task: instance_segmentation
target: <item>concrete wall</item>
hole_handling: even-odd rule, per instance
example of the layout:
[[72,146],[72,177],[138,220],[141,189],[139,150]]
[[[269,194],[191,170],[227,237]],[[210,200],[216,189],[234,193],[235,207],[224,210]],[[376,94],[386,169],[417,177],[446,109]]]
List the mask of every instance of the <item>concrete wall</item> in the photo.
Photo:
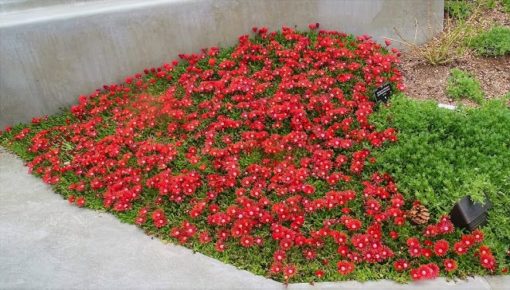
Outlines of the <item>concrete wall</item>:
[[28,9],[41,8],[56,5],[73,5],[77,4],[78,5],[84,2],[96,1],[98,0],[0,0],[0,13],[4,12],[8,12],[19,11]]
[[75,102],[78,95],[90,93],[103,84],[120,81],[126,76],[173,59],[180,53],[197,52],[200,48],[218,45],[224,46],[234,44],[238,35],[249,33],[252,26],[266,26],[273,30],[285,25],[306,29],[309,23],[319,22],[322,28],[339,30],[357,34],[368,33],[380,40],[384,37],[399,38],[395,35],[394,28],[398,30],[404,38],[423,42],[442,29],[443,13],[443,0],[166,0],[148,0],[144,1],[124,0],[92,1],[54,0],[46,3],[67,4],[33,8],[29,3],[22,9],[7,9],[6,1],[15,2],[34,2],[29,0],[3,0],[4,8],[0,14],[0,128],[18,122],[25,122],[36,116],[55,113],[59,107],[67,107]]

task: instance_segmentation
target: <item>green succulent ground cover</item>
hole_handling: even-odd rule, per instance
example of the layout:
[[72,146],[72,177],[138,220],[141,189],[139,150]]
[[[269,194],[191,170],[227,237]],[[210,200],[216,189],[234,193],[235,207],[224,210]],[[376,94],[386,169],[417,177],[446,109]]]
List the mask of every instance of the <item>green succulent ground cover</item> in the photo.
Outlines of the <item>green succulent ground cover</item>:
[[489,222],[485,229],[488,244],[496,249],[500,259],[510,262],[507,252],[510,245],[510,110],[508,106],[508,94],[506,98],[484,102],[479,108],[460,108],[455,111],[439,108],[435,102],[411,100],[403,96],[394,97],[391,106],[381,110],[373,117],[381,126],[392,126],[398,129],[399,142],[376,153],[380,169],[390,172],[396,179],[400,189],[409,196],[414,196],[422,201],[434,212],[448,212],[456,201],[468,194],[473,200],[482,201],[486,195],[494,204],[489,213]]
[[[486,235],[486,242],[494,251],[498,261],[503,261],[498,268],[503,269],[509,267],[510,260],[507,254],[510,243],[510,112],[507,100],[510,94],[504,99],[483,102],[479,108],[460,108],[455,111],[439,108],[435,102],[413,100],[401,95],[394,96],[389,106],[381,106],[379,111],[371,117],[374,123],[383,128],[392,126],[398,130],[399,142],[373,152],[378,161],[375,166],[392,174],[397,181],[400,191],[408,197],[420,199],[430,210],[434,216],[449,212],[455,202],[466,194],[480,202],[486,195],[494,204],[489,213],[489,222],[484,228]],[[277,245],[268,244],[262,248],[254,248],[249,256],[244,249],[233,246],[221,253],[214,250],[214,245],[195,242],[188,246],[195,250],[260,275],[266,275],[267,260]],[[409,279],[390,268],[379,265],[368,265],[360,267],[349,279],[363,281],[385,278],[403,282]],[[472,274],[489,274],[485,270],[481,270],[477,262],[466,259],[460,261],[457,277]],[[20,142],[11,143],[2,137],[0,144],[19,155],[23,160],[30,160],[31,156],[26,152],[28,143]],[[309,267],[294,282],[320,281],[314,275],[314,270],[323,267],[318,261],[310,262],[303,259],[303,263],[307,263]],[[43,129],[64,124],[70,114],[66,112],[49,118],[44,124]],[[137,210],[126,212],[110,212],[124,222],[133,223]],[[53,188],[64,196],[70,195],[68,186],[75,181],[64,179]],[[86,206],[96,210],[104,210],[100,198],[95,199],[89,198]],[[325,273],[325,280],[346,280],[333,270]],[[149,234],[158,233],[152,225],[148,224],[143,229]],[[27,126],[19,124],[13,128],[12,135]],[[325,245],[331,247],[332,257],[337,254],[334,245]],[[171,217],[177,221],[187,218],[183,215]],[[158,237],[164,240],[170,241],[167,235]],[[173,212],[185,212],[177,208]],[[173,204],[175,208],[183,205]]]

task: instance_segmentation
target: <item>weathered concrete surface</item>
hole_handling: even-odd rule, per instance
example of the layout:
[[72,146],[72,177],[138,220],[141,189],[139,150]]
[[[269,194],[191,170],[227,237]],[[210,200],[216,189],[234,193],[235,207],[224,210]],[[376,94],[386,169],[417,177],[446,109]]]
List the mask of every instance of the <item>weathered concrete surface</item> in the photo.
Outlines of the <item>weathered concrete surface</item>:
[[95,1],[98,0],[0,0],[0,13],[5,12],[17,11],[31,9],[51,6],[56,5],[78,5],[84,2]]
[[510,290],[510,276],[506,276],[502,277],[501,276],[497,276],[491,277],[493,276],[488,276],[483,278],[490,284],[491,289],[498,290]]
[[[47,3],[71,3],[67,5],[53,5],[31,9],[21,9],[47,2],[30,0],[2,0],[5,12],[0,12],[0,128],[15,123],[28,121],[35,116],[55,113],[59,107],[67,107],[76,101],[79,94],[88,94],[106,83],[118,82],[126,76],[173,59],[180,53],[191,53],[205,47],[233,44],[241,34],[249,33],[253,26],[266,26],[272,29],[279,29],[283,25],[305,29],[309,23],[319,22],[322,28],[360,34],[367,33],[382,41],[382,37],[398,38],[394,29],[398,30],[403,37],[411,41],[422,42],[442,29],[443,15],[443,0],[215,0],[108,0],[101,1],[53,0]],[[17,4],[21,10],[13,9]]]
[[[164,244],[147,236],[135,226],[123,224],[111,215],[71,206],[39,179],[28,174],[21,161],[0,147],[0,289],[58,288],[63,289],[236,289],[287,289],[280,283],[254,275],[200,254],[193,254],[190,250],[176,245]],[[464,281],[450,282],[440,279],[402,285],[391,281],[322,283],[316,283],[314,287],[307,283],[289,285],[288,289],[316,290],[323,289],[370,290],[444,290],[510,290],[510,276],[503,277],[475,277]]]

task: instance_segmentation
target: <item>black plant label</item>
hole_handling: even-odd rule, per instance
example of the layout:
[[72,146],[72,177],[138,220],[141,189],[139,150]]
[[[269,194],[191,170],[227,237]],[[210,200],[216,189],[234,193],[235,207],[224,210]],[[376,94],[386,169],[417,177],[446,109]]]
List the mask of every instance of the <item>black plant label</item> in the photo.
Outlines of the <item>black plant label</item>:
[[392,93],[392,89],[390,83],[386,83],[375,90],[375,96],[376,100],[380,102],[387,103]]

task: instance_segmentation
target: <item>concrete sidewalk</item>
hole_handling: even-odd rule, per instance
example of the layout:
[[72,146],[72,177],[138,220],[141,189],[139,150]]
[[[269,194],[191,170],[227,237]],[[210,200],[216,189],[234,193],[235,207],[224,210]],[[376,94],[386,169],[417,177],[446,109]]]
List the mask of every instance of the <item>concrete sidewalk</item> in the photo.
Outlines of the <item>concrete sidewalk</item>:
[[[52,288],[69,289],[138,289],[142,288],[189,289],[286,289],[285,285],[235,268],[201,254],[194,254],[189,250],[180,246],[164,244],[156,239],[151,239],[135,226],[121,223],[111,215],[71,206],[39,179],[27,173],[27,169],[20,160],[0,147],[0,289]],[[322,283],[318,283],[313,286],[305,283],[288,285],[288,289],[375,289],[379,290],[390,289],[444,289],[501,290],[510,289],[510,276],[503,277],[477,277],[457,282],[447,282],[443,279],[402,285],[390,281]]]

